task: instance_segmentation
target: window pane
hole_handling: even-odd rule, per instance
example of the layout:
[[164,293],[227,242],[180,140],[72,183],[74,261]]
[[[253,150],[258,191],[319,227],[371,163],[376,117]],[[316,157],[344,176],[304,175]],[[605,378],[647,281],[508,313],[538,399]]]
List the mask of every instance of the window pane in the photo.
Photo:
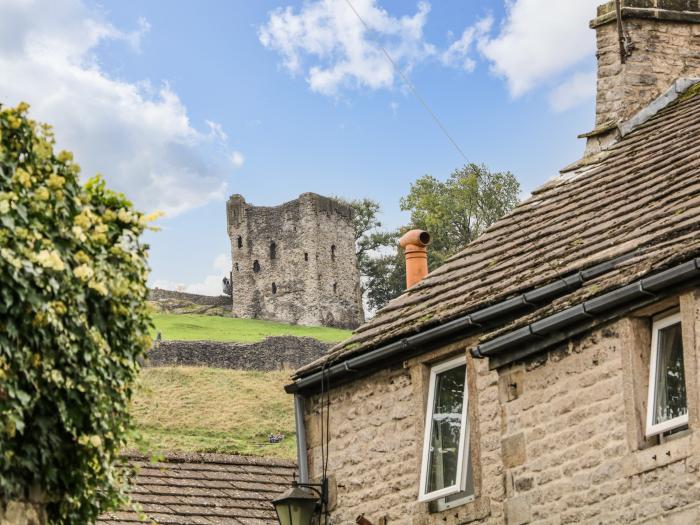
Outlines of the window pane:
[[465,461],[467,461],[466,479],[465,490],[451,496],[444,497],[444,502],[448,504],[457,501],[465,499],[473,495],[474,494],[473,477],[472,464],[471,459],[471,455],[467,450],[467,455]]
[[654,425],[687,414],[687,406],[681,328],[680,323],[658,330],[658,343],[654,411]]
[[457,484],[458,476],[457,467],[460,438],[466,369],[466,365],[461,365],[436,375],[435,381],[434,400],[432,414],[427,487],[428,493]]

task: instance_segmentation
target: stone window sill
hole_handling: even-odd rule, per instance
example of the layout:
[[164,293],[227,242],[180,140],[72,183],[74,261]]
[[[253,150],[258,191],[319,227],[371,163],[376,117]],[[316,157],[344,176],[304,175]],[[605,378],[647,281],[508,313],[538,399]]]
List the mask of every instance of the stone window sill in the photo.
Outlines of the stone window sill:
[[630,477],[636,475],[659,468],[684,459],[691,455],[691,435],[686,435],[681,438],[674,440],[642,450],[635,451],[628,454],[623,458],[623,470],[626,477]]

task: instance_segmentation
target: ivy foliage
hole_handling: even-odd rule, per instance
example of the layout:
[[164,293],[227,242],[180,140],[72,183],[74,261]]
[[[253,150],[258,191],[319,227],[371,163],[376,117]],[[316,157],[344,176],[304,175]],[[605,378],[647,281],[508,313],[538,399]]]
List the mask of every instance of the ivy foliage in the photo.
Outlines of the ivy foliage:
[[13,108],[0,108],[0,498],[23,498],[29,490],[37,486],[47,500],[50,524],[92,524],[102,510],[119,505],[123,496],[123,470],[116,465],[131,428],[128,409],[138,371],[138,359],[149,345],[150,320],[146,305],[147,247],[138,241],[150,218],[137,213],[123,195],[108,190],[99,176],[82,185],[78,179],[79,168],[68,151],[55,152],[51,128],[28,119],[26,103]]

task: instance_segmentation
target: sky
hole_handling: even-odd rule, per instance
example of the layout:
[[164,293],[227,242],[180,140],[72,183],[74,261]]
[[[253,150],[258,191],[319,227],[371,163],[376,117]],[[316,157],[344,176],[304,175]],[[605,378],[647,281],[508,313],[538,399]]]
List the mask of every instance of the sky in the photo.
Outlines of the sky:
[[[416,179],[428,173],[442,180],[466,161],[487,165],[492,170],[513,172],[522,185],[523,197],[581,156],[584,143],[575,136],[594,127],[595,37],[588,24],[601,0],[324,0],[288,1],[256,0],[0,0],[0,105],[31,104],[31,117],[54,125],[58,147],[72,150],[86,177],[101,172],[111,188],[124,192],[142,212],[165,211],[160,232],[149,233],[151,285],[217,295],[230,266],[230,245],[226,232],[225,203],[229,195],[240,192],[252,205],[278,205],[308,191],[351,199],[369,197],[381,203],[383,224],[391,229],[409,222],[398,203]],[[437,124],[430,112],[442,123],[458,150]],[[431,110],[424,108],[410,86],[415,89]]]

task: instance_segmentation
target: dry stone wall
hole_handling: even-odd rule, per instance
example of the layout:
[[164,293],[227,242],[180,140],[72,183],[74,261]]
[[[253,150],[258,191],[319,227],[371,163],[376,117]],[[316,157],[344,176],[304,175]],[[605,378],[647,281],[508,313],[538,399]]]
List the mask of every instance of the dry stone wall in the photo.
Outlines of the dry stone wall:
[[266,371],[298,368],[320,357],[331,345],[312,338],[302,337],[281,336],[277,337],[269,337],[260,342],[247,344],[207,341],[160,341],[148,352],[146,366],[158,367],[163,366],[200,366],[229,369]]
[[231,241],[232,264],[233,313],[236,317],[265,319],[304,325],[320,325],[350,328],[358,326],[364,319],[360,290],[360,278],[356,263],[354,233],[351,208],[335,200],[311,193],[304,193],[296,200],[274,207],[258,207],[247,204],[241,195],[232,195],[227,204],[228,231]]

